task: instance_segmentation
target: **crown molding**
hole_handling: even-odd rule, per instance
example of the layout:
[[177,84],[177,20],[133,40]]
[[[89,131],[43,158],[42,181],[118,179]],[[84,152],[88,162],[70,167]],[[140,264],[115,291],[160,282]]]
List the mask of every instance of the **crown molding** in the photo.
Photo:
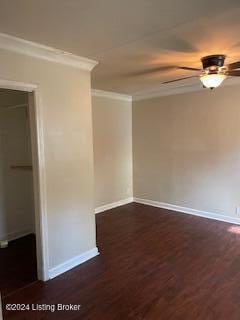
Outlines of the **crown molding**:
[[91,92],[92,92],[92,96],[102,97],[107,98],[126,101],[132,102],[132,96],[124,94],[117,93],[113,92],[100,90],[96,89],[92,89]]
[[159,90],[150,91],[133,95],[133,101],[138,101],[150,99],[160,97],[169,96],[173,95],[182,94],[190,92],[199,91],[203,89],[201,86],[202,85],[198,85],[194,84],[195,85],[182,86],[178,87],[164,88],[164,90],[161,88],[157,89]]
[[70,66],[76,67],[81,69],[90,71],[97,65],[97,61],[92,60],[58,49],[47,46],[30,41],[15,37],[4,33],[0,33],[0,48],[22,54],[32,57],[41,59]]
[[[167,86],[163,87],[162,86],[157,89],[153,91],[148,91],[144,93],[134,94],[133,97],[133,101],[138,101],[156,98],[160,97],[176,95],[181,94],[188,94],[186,93],[201,91],[208,90],[210,89],[203,89],[203,88],[200,82],[198,83],[176,86],[176,84],[171,84]],[[223,87],[227,87],[231,86],[238,85],[240,84],[240,79],[236,77],[230,77],[224,81],[223,85],[216,89],[214,90],[220,90],[222,86]]]

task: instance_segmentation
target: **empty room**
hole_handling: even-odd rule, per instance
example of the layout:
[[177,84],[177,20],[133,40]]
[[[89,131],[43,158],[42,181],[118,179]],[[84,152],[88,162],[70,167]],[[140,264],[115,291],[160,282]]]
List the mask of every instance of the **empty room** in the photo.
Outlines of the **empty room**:
[[2,0],[0,4],[0,319],[9,320],[47,319],[66,320],[82,319],[87,320],[240,320],[240,314],[240,39],[240,3],[236,0],[122,0],[50,0]]

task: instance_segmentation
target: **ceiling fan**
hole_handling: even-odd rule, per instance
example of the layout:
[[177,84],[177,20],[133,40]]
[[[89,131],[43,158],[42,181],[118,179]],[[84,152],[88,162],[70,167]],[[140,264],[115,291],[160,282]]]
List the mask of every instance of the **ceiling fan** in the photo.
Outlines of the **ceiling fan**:
[[240,61],[234,62],[224,66],[224,63],[226,56],[222,54],[218,54],[216,55],[211,55],[201,58],[202,65],[202,69],[197,68],[185,67],[176,67],[176,68],[185,70],[194,71],[200,71],[199,75],[190,76],[177,79],[163,82],[163,84],[166,84],[191,78],[198,77],[202,83],[204,88],[208,88],[213,89],[221,85],[222,82],[229,76],[240,76],[240,70],[236,70],[240,68]]

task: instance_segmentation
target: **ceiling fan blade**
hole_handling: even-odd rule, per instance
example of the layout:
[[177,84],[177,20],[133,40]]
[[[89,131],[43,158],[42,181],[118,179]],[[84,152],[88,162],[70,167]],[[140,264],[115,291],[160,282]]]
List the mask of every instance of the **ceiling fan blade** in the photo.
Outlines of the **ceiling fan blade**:
[[227,65],[229,71],[230,70],[236,69],[240,68],[240,61],[236,61],[238,62],[234,62]]
[[178,67],[178,69],[188,70],[193,71],[200,71],[203,69],[189,67]]
[[178,81],[185,80],[186,79],[200,77],[196,75],[194,76],[192,76],[180,78],[176,79],[163,82],[162,83],[162,84],[166,84]]
[[227,71],[227,75],[230,76],[240,76],[240,70],[229,70],[231,71]]
[[176,66],[161,66],[157,67],[151,68],[145,70],[137,71],[129,74],[126,76],[139,76],[146,75],[152,73],[161,72],[162,70],[162,72],[170,70],[175,69],[178,67]]

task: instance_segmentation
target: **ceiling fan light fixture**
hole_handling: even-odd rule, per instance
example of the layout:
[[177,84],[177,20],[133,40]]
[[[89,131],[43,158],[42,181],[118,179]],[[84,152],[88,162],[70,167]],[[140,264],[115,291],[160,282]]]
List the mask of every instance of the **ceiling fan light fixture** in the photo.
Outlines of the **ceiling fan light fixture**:
[[226,75],[225,74],[221,74],[218,73],[214,74],[207,74],[200,76],[200,79],[204,87],[209,88],[211,89],[216,88],[221,85],[222,82],[226,79]]

